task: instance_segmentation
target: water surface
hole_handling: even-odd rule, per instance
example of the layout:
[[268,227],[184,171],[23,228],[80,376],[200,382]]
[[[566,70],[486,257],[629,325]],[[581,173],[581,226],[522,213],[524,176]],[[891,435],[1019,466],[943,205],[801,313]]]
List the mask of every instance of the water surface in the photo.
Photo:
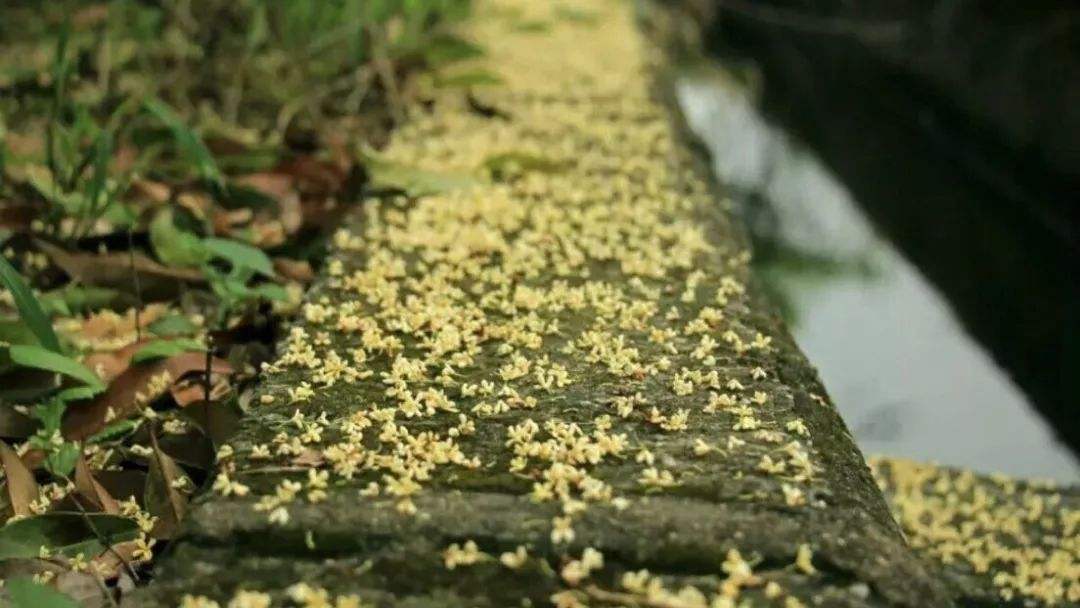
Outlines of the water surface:
[[757,108],[753,81],[713,68],[690,71],[677,84],[677,96],[689,123],[713,155],[714,171],[726,186],[754,236],[757,271],[785,312],[799,345],[819,369],[826,386],[865,453],[907,457],[1011,475],[1054,478],[1066,482],[1080,482],[1080,465],[1070,451],[1055,440],[1052,430],[1032,408],[1024,394],[965,331],[943,296],[885,239],[878,235],[846,188],[811,151],[765,120]]

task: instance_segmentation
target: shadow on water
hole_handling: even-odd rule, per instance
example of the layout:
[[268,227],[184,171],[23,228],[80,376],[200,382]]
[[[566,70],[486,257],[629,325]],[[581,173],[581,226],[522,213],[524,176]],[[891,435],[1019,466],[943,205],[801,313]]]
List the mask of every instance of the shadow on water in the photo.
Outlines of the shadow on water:
[[[842,132],[814,139],[769,113],[768,77],[742,61],[689,69],[677,85],[678,98],[692,127],[712,153],[716,170],[754,234],[757,273],[787,315],[798,341],[819,371],[864,451],[929,460],[992,472],[1080,481],[1080,466],[1046,420],[1076,444],[1078,423],[1068,415],[1069,362],[1064,341],[1070,306],[1078,305],[1065,244],[1042,236],[987,187],[928,149],[934,147],[878,110],[861,112],[855,107],[866,100],[814,100],[815,132]],[[1046,414],[1045,421],[1031,406],[1032,402]]]

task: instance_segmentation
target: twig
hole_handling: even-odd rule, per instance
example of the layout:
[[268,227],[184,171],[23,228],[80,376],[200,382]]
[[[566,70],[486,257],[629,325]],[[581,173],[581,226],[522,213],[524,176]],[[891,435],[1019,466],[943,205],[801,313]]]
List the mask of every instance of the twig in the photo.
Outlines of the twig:
[[[113,546],[110,539],[101,533],[93,523],[87,512],[78,499],[73,499],[73,502],[81,514],[84,521],[98,540],[105,546],[107,551],[114,555],[123,565],[133,580],[138,581],[139,577],[131,565]],[[69,485],[74,485],[70,479],[65,476],[61,478]]]
[[[101,577],[95,570],[89,573],[97,585],[101,593],[108,601],[113,608],[119,608],[119,605]],[[91,566],[90,571],[95,569]]]
[[211,377],[213,346],[213,338],[212,334],[208,333],[207,338],[207,346],[205,360],[204,387],[204,401],[209,403],[211,399]]

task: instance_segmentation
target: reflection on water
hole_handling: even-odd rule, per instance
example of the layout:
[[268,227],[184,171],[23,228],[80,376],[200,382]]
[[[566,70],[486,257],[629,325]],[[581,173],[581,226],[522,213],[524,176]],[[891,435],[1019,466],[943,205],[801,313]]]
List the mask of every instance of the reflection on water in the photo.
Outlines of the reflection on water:
[[1056,442],[1049,427],[1030,407],[1024,395],[965,332],[940,294],[885,240],[878,236],[844,187],[811,152],[765,121],[755,104],[753,80],[710,68],[687,73],[679,81],[676,94],[691,127],[710,149],[718,177],[726,185],[754,235],[757,272],[781,306],[801,347],[820,371],[826,385],[864,451],[927,460],[989,472],[1056,478],[1068,482],[1080,481],[1080,466],[1070,452]]

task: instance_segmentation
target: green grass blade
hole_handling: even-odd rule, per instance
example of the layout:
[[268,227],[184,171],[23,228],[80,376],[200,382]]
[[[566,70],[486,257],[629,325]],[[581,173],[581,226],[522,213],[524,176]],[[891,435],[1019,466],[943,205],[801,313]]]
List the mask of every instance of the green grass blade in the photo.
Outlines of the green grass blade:
[[78,380],[92,388],[102,389],[106,388],[96,374],[77,361],[71,358],[35,345],[12,345],[9,350],[9,354],[13,362],[24,367],[28,367],[50,371],[68,376]]
[[50,319],[45,313],[40,303],[14,267],[4,258],[0,255],[0,281],[12,294],[16,306],[22,319],[29,327],[43,347],[56,353],[60,353],[61,349],[59,341],[53,329]]
[[152,115],[163,123],[171,132],[178,146],[183,153],[195,166],[200,177],[211,184],[220,189],[224,189],[224,178],[211,153],[199,136],[166,104],[156,99],[149,99],[144,101],[144,108]]

